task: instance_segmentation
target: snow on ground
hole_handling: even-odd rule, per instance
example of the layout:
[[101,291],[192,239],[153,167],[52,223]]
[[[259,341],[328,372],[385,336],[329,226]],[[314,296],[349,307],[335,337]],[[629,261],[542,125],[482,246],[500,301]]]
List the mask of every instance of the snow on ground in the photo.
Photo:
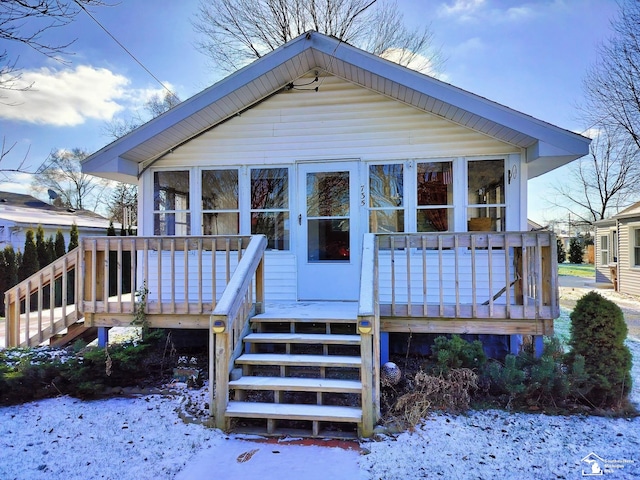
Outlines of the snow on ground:
[[[171,395],[156,395],[85,402],[65,397],[0,408],[0,480],[110,479],[117,480],[181,480],[258,478],[262,480],[315,479],[348,480],[395,480],[428,478],[465,479],[580,479],[597,462],[605,479],[640,479],[640,418],[633,419],[512,413],[496,410],[471,412],[467,415],[432,415],[413,431],[394,436],[380,436],[351,449],[295,445],[291,442],[270,443],[223,433],[196,423],[184,423],[181,413],[188,402],[203,405],[207,392],[182,389]],[[631,336],[627,343],[634,357],[632,402],[640,409],[640,340]],[[558,323],[560,334],[566,329],[566,310]]]

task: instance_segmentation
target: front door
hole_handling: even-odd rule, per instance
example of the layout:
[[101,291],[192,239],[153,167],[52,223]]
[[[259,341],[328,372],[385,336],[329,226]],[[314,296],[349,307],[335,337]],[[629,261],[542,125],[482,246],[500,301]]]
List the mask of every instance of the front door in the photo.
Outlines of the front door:
[[360,261],[360,239],[357,190],[358,171],[356,162],[298,164],[298,191],[300,200],[298,222],[298,300],[357,300],[359,291]]

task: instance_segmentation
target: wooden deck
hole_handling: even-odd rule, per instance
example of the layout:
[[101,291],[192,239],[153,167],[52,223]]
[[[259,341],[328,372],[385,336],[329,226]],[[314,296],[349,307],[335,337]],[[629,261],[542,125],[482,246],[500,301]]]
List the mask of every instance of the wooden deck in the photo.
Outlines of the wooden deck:
[[[7,318],[4,329],[6,346],[35,346],[43,343],[81,318],[91,327],[127,326],[142,319],[148,327],[206,329],[210,334],[209,375],[219,393],[210,397],[211,412],[220,428],[225,428],[233,410],[249,408],[229,403],[229,391],[242,387],[229,381],[233,369],[257,363],[280,366],[282,373],[290,366],[305,365],[310,368],[348,368],[360,370],[361,414],[346,415],[344,422],[358,422],[361,434],[369,435],[379,415],[380,332],[511,334],[552,335],[553,321],[559,314],[555,235],[546,232],[468,233],[364,235],[359,301],[355,302],[315,302],[265,303],[264,266],[265,236],[195,237],[114,237],[84,239],[80,247],[4,293]],[[242,353],[261,344],[292,346],[299,342],[322,346],[324,355],[263,355],[258,359]],[[319,400],[326,388],[353,390],[355,385],[325,384],[318,380],[296,386],[294,380],[271,380],[264,384],[275,392],[289,388],[316,389]],[[333,344],[359,344],[360,356],[349,358],[326,354]],[[290,333],[261,331],[268,336],[252,336],[252,325],[259,321],[262,325],[291,323]],[[327,324],[326,331],[298,335],[293,325],[311,325],[315,323]],[[264,414],[271,429],[284,407],[276,406]],[[341,332],[332,332],[330,324],[350,325],[357,340]],[[321,413],[312,423],[314,432],[319,432]]]

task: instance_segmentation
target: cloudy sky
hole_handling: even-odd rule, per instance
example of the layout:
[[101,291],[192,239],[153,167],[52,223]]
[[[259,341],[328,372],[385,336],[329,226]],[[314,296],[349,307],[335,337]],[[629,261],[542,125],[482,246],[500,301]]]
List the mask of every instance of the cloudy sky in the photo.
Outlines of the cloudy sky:
[[[596,59],[596,47],[610,35],[610,20],[618,13],[615,0],[396,0],[410,26],[430,25],[446,59],[443,78],[454,85],[572,131],[583,132],[588,126],[581,121],[576,106],[581,103],[582,81],[585,71]],[[163,90],[159,83],[83,11],[71,25],[46,32],[42,38],[51,43],[75,42],[67,49],[74,55],[64,56],[64,62],[53,60],[20,45],[0,41],[0,46],[22,69],[22,81],[33,86],[27,91],[0,91],[0,137],[6,148],[15,144],[0,168],[14,168],[22,162],[33,170],[45,160],[52,149],[80,147],[92,152],[112,141],[104,132],[106,123],[119,116],[129,116],[141,111],[145,100]],[[194,46],[198,38],[191,25],[200,0],[129,0],[90,10],[98,21],[159,80],[185,99],[205,88],[220,78]],[[549,198],[548,186],[567,174],[562,170],[530,182],[530,217],[544,223],[557,215],[542,198]],[[0,189],[28,193],[29,178],[19,178],[17,183],[0,182]]]

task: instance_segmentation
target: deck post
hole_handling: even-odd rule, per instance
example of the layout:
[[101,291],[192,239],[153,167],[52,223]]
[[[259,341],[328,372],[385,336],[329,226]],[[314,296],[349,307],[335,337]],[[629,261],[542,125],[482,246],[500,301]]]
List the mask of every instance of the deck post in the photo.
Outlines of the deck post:
[[373,393],[374,386],[372,373],[374,368],[373,347],[373,335],[369,334],[361,333],[361,362],[362,404],[362,419],[360,435],[365,438],[372,436],[375,416],[374,410]]
[[533,340],[534,352],[535,358],[539,358],[543,355],[544,349],[544,336],[542,335],[535,335],[533,336]]
[[105,327],[98,327],[98,345],[100,348],[104,348],[108,346],[109,330],[109,328]]
[[517,355],[520,353],[523,342],[523,338],[522,335],[521,335],[514,334],[509,336],[509,348],[510,354],[518,356]]
[[215,377],[214,416],[215,426],[223,431],[227,429],[226,411],[229,400],[229,347],[228,343],[229,339],[229,333],[225,331],[225,333],[215,334],[215,350],[214,355],[215,367]]
[[390,357],[389,336],[389,332],[380,332],[379,336],[380,344],[380,364],[382,365],[388,362]]

